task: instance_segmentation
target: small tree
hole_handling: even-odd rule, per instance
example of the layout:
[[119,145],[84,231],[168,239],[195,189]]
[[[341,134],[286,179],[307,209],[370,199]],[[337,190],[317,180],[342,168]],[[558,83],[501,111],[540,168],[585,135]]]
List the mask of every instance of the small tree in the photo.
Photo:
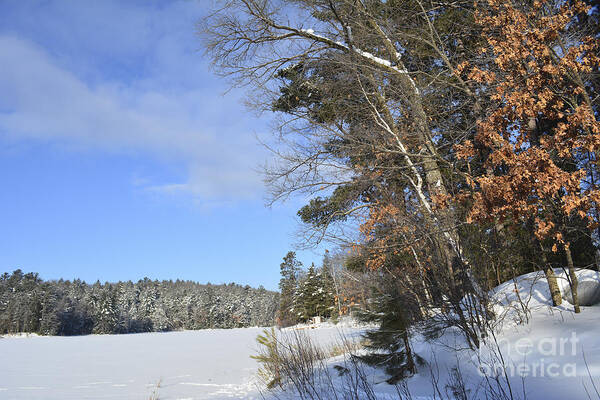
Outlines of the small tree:
[[328,318],[333,316],[337,311],[339,314],[339,304],[336,300],[339,296],[336,291],[335,282],[329,265],[324,262],[323,266],[319,269],[319,279],[320,303],[319,311],[318,315],[320,315]]
[[362,321],[378,324],[379,328],[369,330],[365,333],[367,353],[359,357],[367,364],[384,368],[389,377],[386,382],[393,384],[406,377],[411,376],[417,372],[417,363],[421,361],[420,357],[413,352],[410,340],[410,329],[416,318],[419,318],[413,296],[408,296],[402,285],[389,274],[380,274],[373,281],[371,300],[365,310],[361,311],[359,315]]

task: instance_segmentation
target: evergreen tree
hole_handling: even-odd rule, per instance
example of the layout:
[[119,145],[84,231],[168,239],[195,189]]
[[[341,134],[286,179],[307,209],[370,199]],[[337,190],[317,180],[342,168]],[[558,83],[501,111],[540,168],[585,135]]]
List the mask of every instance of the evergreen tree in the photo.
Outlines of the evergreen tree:
[[367,340],[365,347],[368,353],[360,357],[366,363],[373,366],[383,367],[389,376],[387,383],[394,384],[404,378],[416,373],[417,363],[421,363],[421,358],[413,352],[410,342],[410,330],[415,318],[413,312],[416,308],[414,301],[403,293],[401,287],[389,275],[379,276],[372,289],[373,293],[368,307],[359,313],[359,318],[365,322],[378,324],[378,328],[366,332],[364,336]]
[[119,322],[115,296],[110,287],[107,285],[103,287],[98,287],[98,292],[92,295],[92,304],[94,311],[95,321],[93,331],[95,333],[113,333],[118,331],[118,322]]
[[278,316],[278,324],[282,326],[288,326],[296,323],[297,319],[292,309],[294,305],[294,298],[298,284],[298,274],[302,265],[296,258],[295,252],[291,251],[286,254],[280,266],[281,277],[279,285],[281,295]]
[[333,276],[329,267],[325,263],[319,272],[320,294],[321,298],[320,299],[319,315],[329,318],[333,316],[338,312],[335,305],[336,294],[333,277]]
[[49,335],[74,335],[94,333],[120,333],[162,331],[181,329],[226,328],[253,326],[269,326],[273,324],[279,303],[279,295],[263,288],[255,289],[234,284],[222,285],[203,285],[188,281],[152,281],[147,278],[136,283],[128,282],[87,284],[79,280],[73,282],[60,280],[44,282],[35,274],[18,270],[11,274],[0,274],[0,333],[34,332]]
[[334,295],[331,277],[324,268],[317,270],[313,263],[308,270],[305,277],[299,286],[294,302],[294,310],[298,318],[302,321],[306,321],[316,316],[325,317],[330,317],[334,306]]
[[41,303],[42,307],[39,332],[44,335],[57,335],[60,331],[60,321],[56,312],[58,300],[58,294],[51,285],[46,284],[42,286],[43,293]]

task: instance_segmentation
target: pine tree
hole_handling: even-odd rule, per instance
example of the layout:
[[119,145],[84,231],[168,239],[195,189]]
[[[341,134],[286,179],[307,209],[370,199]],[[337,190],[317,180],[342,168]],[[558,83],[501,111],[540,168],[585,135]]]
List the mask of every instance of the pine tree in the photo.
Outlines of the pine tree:
[[92,296],[92,304],[94,308],[95,320],[93,331],[95,333],[100,333],[109,334],[118,332],[118,313],[114,294],[111,288],[107,285],[101,288],[100,286],[97,293]]
[[280,279],[279,287],[281,292],[279,309],[277,318],[279,326],[286,326],[293,325],[297,320],[293,310],[294,304],[294,298],[298,284],[298,274],[302,265],[296,258],[295,252],[291,251],[286,254],[280,266],[281,280]]

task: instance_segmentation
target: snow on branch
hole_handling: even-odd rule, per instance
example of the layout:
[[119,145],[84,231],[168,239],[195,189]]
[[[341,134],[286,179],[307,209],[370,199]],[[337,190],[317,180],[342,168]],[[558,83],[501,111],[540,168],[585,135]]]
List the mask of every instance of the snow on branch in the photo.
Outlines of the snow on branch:
[[[361,49],[355,46],[348,46],[338,41],[335,41],[329,38],[314,33],[314,29],[303,29],[297,30],[293,28],[287,27],[286,28],[297,32],[300,36],[326,44],[349,53],[353,52],[369,62],[385,68],[403,76],[407,79],[414,91],[415,96],[420,94],[419,89],[406,68],[400,68],[392,63],[391,61],[378,57],[369,52],[361,50]],[[396,53],[399,59],[400,54]]]

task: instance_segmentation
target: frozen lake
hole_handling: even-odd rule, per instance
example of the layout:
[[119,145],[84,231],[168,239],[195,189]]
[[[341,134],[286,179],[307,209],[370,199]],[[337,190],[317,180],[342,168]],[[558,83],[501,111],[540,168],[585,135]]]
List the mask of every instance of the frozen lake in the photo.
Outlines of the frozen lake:
[[[232,398],[261,399],[254,376],[259,365],[249,356],[256,353],[256,336],[262,331],[261,327],[245,329],[188,331],[180,332],[121,335],[96,335],[72,337],[48,337],[0,338],[0,399],[39,399],[56,400],[79,399],[149,399],[156,389],[160,399],[227,399]],[[322,328],[310,332],[320,343],[338,340],[339,334],[338,328]]]
[[161,399],[252,398],[250,392],[256,391],[253,376],[257,368],[256,362],[249,357],[256,349],[255,338],[262,330],[258,328],[242,329],[193,331],[123,335],[96,335],[73,337],[37,337],[0,339],[0,398],[5,399],[148,399],[159,383],[158,393]]

